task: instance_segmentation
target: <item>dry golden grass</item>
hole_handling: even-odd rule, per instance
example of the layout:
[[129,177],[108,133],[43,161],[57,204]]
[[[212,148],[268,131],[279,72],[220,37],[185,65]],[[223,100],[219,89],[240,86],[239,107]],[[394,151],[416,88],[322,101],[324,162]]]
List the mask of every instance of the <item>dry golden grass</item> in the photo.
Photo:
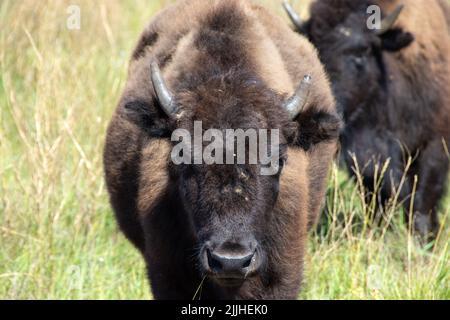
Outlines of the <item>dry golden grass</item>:
[[[156,11],[170,1],[142,0],[78,0],[74,1],[58,0],[1,0],[0,8],[0,299],[150,299],[142,259],[117,230],[108,202],[103,178],[101,157],[106,126],[123,87],[130,53],[142,29]],[[394,218],[393,228],[387,231],[385,227],[370,229],[365,227],[363,210],[358,190],[353,183],[342,184],[349,179],[335,168],[330,184],[330,221],[324,225],[328,232],[312,236],[307,259],[307,276],[302,298],[341,299],[426,298],[449,299],[449,228],[444,229],[434,252],[424,251],[412,241],[400,219]],[[70,31],[66,28],[67,9],[73,2],[81,6],[81,30]],[[280,14],[279,1],[263,1]],[[441,217],[448,218],[449,200],[447,196]]]

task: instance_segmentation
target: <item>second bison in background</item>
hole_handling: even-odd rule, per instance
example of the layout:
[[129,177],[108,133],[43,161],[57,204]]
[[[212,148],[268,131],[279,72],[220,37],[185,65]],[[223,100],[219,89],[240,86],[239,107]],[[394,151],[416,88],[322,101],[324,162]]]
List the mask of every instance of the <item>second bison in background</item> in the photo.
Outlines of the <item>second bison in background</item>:
[[[183,0],[171,6],[155,17],[143,34],[133,55],[126,88],[108,130],[104,159],[106,179],[112,205],[122,231],[144,255],[154,296],[158,299],[277,299],[296,298],[301,284],[307,226],[316,220],[324,201],[327,173],[335,152],[341,123],[336,111],[330,85],[314,48],[305,38],[297,35],[279,19],[252,2],[243,0]],[[280,157],[275,160],[281,165],[278,173],[270,176],[260,175],[260,164],[174,164],[171,160],[171,133],[177,129],[184,129],[191,133],[195,132],[194,121],[201,121],[204,129],[267,129],[280,131]]]
[[[407,221],[412,207],[414,228],[426,240],[434,238],[439,230],[438,207],[448,181],[450,129],[450,9],[448,3],[442,0],[409,0],[405,1],[389,0],[316,0],[311,6],[309,20],[303,23],[288,4],[284,4],[299,32],[307,36],[319,50],[320,56],[331,78],[335,96],[345,119],[345,129],[341,138],[343,150],[342,154],[350,171],[357,166],[362,174],[365,187],[372,193],[376,184],[377,167],[382,168],[384,162],[389,161],[389,166],[384,176],[378,203],[383,204],[400,189],[400,201],[404,202]],[[368,7],[376,4],[385,15],[379,30],[368,30]],[[407,160],[410,155],[414,160],[411,167],[407,168]],[[402,185],[402,177],[406,171],[405,180]]]

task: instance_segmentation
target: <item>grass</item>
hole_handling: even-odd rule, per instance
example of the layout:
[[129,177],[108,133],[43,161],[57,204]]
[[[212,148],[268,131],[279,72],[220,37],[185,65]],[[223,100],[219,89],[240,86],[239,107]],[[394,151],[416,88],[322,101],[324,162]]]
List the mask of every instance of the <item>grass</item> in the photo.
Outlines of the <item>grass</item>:
[[[118,231],[109,205],[103,179],[101,155],[106,127],[124,85],[129,55],[142,29],[154,13],[170,1],[142,0],[121,1],[117,0],[42,0],[1,0],[0,8],[0,299],[151,299],[141,257]],[[447,220],[434,250],[424,250],[411,239],[394,204],[388,215],[394,219],[389,230],[385,224],[375,228],[368,228],[357,185],[348,181],[348,177],[335,167],[330,182],[328,211],[330,215],[321,232],[311,235],[306,260],[306,279],[301,299],[450,299],[449,235],[448,218],[450,195],[444,201],[441,219]],[[67,8],[74,3],[81,7],[81,30],[69,30],[66,26]],[[265,1],[281,14],[277,1]]]

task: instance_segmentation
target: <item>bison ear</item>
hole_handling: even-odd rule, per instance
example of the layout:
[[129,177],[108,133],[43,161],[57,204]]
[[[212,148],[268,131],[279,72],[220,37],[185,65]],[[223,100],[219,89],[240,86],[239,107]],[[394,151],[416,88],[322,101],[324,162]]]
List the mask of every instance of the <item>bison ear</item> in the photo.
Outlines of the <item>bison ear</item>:
[[165,138],[170,138],[172,129],[171,131],[172,124],[169,118],[159,109],[144,101],[138,100],[133,100],[123,104],[123,109],[122,107],[123,114],[129,121],[138,127],[152,137]]
[[[150,65],[150,78],[153,91],[153,96],[139,99],[131,95],[123,99],[121,105],[127,119],[146,132],[151,136],[163,138],[171,136],[171,132],[175,129],[175,123],[179,120],[183,113],[178,107],[173,94],[167,85],[157,61],[153,60]],[[145,93],[148,95],[148,91]]]
[[401,29],[397,28],[388,31],[380,36],[382,43],[382,48],[387,51],[393,52],[398,51],[407,47],[414,41],[414,36],[410,32],[406,32]]
[[307,151],[317,144],[338,139],[343,127],[343,123],[340,117],[336,114],[323,111],[318,111],[313,109],[309,109],[301,113],[296,119],[294,123],[298,125],[295,134],[291,135],[291,143]]

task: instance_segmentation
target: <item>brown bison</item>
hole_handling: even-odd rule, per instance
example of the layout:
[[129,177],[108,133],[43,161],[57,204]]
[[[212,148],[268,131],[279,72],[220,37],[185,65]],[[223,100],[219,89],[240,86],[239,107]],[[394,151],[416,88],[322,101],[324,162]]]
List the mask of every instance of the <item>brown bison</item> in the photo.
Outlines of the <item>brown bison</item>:
[[[144,256],[153,293],[156,299],[248,299],[284,299],[297,297],[302,279],[303,257],[308,224],[316,221],[324,199],[327,173],[335,151],[341,125],[327,77],[312,45],[260,6],[246,0],[184,0],[172,5],[156,16],[143,33],[132,57],[126,88],[108,129],[104,158],[107,185],[112,206],[122,231]],[[260,175],[261,164],[195,164],[183,163],[176,165],[171,156],[175,143],[171,141],[172,133],[179,129],[194,133],[196,121],[201,121],[203,130],[248,129],[279,130],[279,156],[276,160],[279,169],[272,175]]]
[[[410,0],[406,1],[386,0],[318,0],[311,5],[311,19],[303,23],[286,2],[285,6],[300,33],[306,35],[315,45],[332,81],[334,93],[346,124],[341,139],[345,161],[350,171],[355,165],[352,153],[359,168],[362,172],[365,186],[369,192],[374,192],[376,168],[389,160],[389,167],[384,176],[379,203],[384,204],[394,193],[399,192],[400,200],[404,202],[407,222],[411,212],[415,229],[426,240],[433,238],[439,230],[438,213],[438,204],[443,195],[448,176],[450,131],[450,7],[445,0]],[[385,15],[378,28],[369,28],[371,15],[377,12],[370,5],[377,5]],[[406,166],[409,155],[414,159],[412,166]]]

